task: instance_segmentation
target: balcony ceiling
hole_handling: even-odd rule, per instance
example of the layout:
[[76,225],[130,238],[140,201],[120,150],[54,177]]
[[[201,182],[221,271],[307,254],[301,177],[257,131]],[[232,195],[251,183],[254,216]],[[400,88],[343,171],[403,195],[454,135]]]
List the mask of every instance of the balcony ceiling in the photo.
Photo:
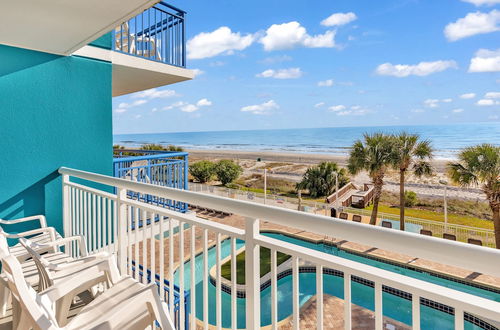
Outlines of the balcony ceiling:
[[158,0],[57,0],[17,0],[13,1],[0,1],[0,44],[18,47],[62,55],[68,55],[111,30],[123,21],[132,17],[155,4]]

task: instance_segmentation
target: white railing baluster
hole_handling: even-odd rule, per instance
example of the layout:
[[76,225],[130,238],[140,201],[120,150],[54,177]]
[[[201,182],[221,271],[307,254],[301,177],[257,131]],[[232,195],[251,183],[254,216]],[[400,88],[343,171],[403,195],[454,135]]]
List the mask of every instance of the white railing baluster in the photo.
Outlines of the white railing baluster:
[[374,285],[375,308],[375,330],[382,330],[383,326],[383,313],[382,292],[382,284],[379,282],[375,282]]
[[185,322],[185,306],[184,283],[185,279],[184,268],[184,222],[179,221],[178,225],[179,231],[179,302],[180,306],[179,310],[180,328],[184,328]]
[[[80,235],[84,235],[83,227],[84,221],[83,213],[85,212],[83,210],[84,206],[84,202],[83,198],[84,196],[83,191],[79,189],[78,192],[79,196],[78,213],[79,213],[78,220],[78,234]],[[79,251],[77,250],[78,251],[76,255],[81,256]],[[84,242],[86,239],[87,238],[84,238]]]
[[204,330],[208,330],[209,325],[208,312],[208,275],[209,277],[208,270],[208,230],[204,228],[203,233],[203,316]]
[[[112,203],[113,207],[113,214],[112,218],[113,226],[113,232],[114,242],[113,247],[114,245],[114,249],[113,253],[118,251],[118,230],[119,224],[118,226],[119,221],[118,210],[118,202],[113,201]],[[128,231],[130,232],[132,227],[128,227]],[[131,261],[129,258],[129,263],[131,263]],[[128,243],[130,246],[130,241]],[[126,216],[127,215],[123,216],[126,217]]]
[[412,293],[412,329],[415,330],[420,330],[420,298],[416,293]]
[[90,207],[91,201],[91,196],[90,192],[86,192],[85,195],[85,213],[84,222],[85,220],[84,227],[85,231],[84,232],[84,237],[86,237],[86,245],[90,250],[91,248],[91,240],[90,229],[91,223],[90,225],[91,209],[91,205]]
[[135,274],[137,273],[133,271],[132,259],[133,261],[137,260],[133,258],[132,250],[133,236],[134,234],[135,236],[135,231],[132,231],[133,221],[133,214],[131,205],[126,207],[127,212],[126,217],[127,239],[126,238],[127,244],[127,274],[136,278]]
[[277,321],[278,323],[278,310],[277,287],[277,251],[273,248],[271,251],[271,322],[273,330],[277,330],[278,328]]
[[147,256],[148,254],[147,239],[147,212],[143,210],[141,210],[140,215],[141,213],[142,227],[141,231],[142,233],[142,267],[143,271],[142,282],[144,283],[148,283],[148,276],[147,272],[148,268]]
[[173,223],[174,219],[170,217],[169,222],[169,236],[168,234],[169,240],[169,269],[168,273],[169,283],[168,289],[169,297],[169,309],[172,320],[174,319],[174,303],[175,299],[174,294],[174,242],[173,228],[174,230]]
[[216,326],[218,330],[222,328],[222,304],[221,281],[221,256],[220,237],[221,237],[220,233],[216,233],[216,306],[215,304],[216,312]]
[[246,329],[256,329],[260,327],[260,246],[253,241],[261,234],[259,232],[260,224],[258,219],[246,218],[245,227],[245,272],[246,294]]
[[139,265],[140,261],[139,254],[139,233],[138,235],[139,229],[139,209],[136,207],[132,207],[133,220],[132,220],[134,224],[133,236],[134,248],[134,255],[135,269],[134,276],[136,280],[140,281],[139,272]]
[[347,330],[351,330],[351,324],[352,320],[351,311],[351,274],[344,272],[344,329]]
[[91,209],[92,211],[90,215],[91,218],[90,233],[89,233],[92,237],[92,249],[93,253],[96,249],[96,244],[97,240],[96,229],[97,207],[97,200],[96,202],[97,197],[95,194],[91,194],[92,198],[91,205]]
[[97,246],[97,250],[100,251],[102,247],[101,234],[102,213],[102,203],[103,197],[99,196],[96,196],[97,200]]
[[237,329],[237,264],[236,243],[236,239],[231,237],[231,329]]
[[62,198],[63,222],[64,236],[67,237],[71,236],[71,229],[70,225],[71,219],[71,206],[72,208],[70,193],[70,188],[67,184],[69,183],[69,175],[64,174],[66,175],[62,175],[62,186],[63,194]]
[[159,231],[159,239],[160,237],[159,246],[159,271],[160,283],[159,287],[160,297],[165,301],[166,301],[165,292],[165,272],[164,268],[165,262],[165,250],[164,252],[165,246],[165,236],[164,238],[165,233],[165,229],[164,227],[165,223],[165,218],[162,216],[160,216]]
[[151,222],[149,238],[150,240],[150,261],[151,277],[151,281],[149,282],[155,283],[156,281],[156,257],[155,244],[156,246],[154,230],[156,215],[153,213],[149,213],[151,217]]
[[455,326],[455,330],[464,330],[464,311],[462,308],[456,307],[455,308],[455,316],[454,320]]
[[321,265],[317,265],[316,268],[316,288],[317,320],[317,328],[318,330],[322,330],[323,328],[323,273],[323,266]]
[[292,271],[293,293],[293,318],[292,316],[293,328],[295,330],[300,330],[300,303],[299,299],[300,295],[299,280],[299,258],[295,256],[292,256]]
[[126,225],[127,223],[126,219],[127,215],[126,194],[126,189],[122,188],[117,188],[117,219],[119,235],[118,237],[119,253],[118,257],[119,267],[121,274],[124,275],[127,273],[126,267],[127,259],[126,253],[127,245],[130,245],[130,243],[126,241],[127,229]]
[[196,248],[195,244],[196,240],[196,226],[191,224],[190,253],[190,263],[191,271],[190,294],[191,316],[190,324],[192,329],[196,329],[196,270]]

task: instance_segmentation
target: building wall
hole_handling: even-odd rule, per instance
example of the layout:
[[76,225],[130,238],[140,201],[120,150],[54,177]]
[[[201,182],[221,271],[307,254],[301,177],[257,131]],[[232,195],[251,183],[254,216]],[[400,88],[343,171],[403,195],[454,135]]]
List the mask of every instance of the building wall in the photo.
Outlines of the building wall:
[[62,166],[112,175],[112,146],[111,63],[73,56],[65,57],[0,45],[0,218],[8,219],[44,213],[50,226],[55,226],[62,234],[62,196],[61,179],[56,170]]

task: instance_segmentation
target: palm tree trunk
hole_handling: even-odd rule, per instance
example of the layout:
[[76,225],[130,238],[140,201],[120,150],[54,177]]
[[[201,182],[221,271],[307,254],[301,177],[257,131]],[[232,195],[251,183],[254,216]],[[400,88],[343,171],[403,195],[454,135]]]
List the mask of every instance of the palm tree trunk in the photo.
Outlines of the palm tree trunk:
[[405,230],[405,170],[401,169],[400,170],[400,230],[403,231]]
[[495,235],[496,248],[499,249],[500,249],[500,207],[494,207],[496,208],[492,208],[493,214],[494,231]]
[[382,190],[383,181],[381,180],[377,180],[375,181],[374,182],[374,192],[373,203],[373,207],[370,220],[370,224],[372,225],[376,225],[377,216],[378,214],[378,208]]

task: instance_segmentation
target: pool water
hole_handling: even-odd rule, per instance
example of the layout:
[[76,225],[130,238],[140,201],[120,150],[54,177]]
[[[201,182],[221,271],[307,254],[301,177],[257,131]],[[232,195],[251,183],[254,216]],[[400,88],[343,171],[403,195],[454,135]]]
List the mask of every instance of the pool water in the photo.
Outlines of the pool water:
[[[367,258],[321,244],[317,244],[276,233],[263,233],[264,235],[359,262],[444,286],[500,302],[500,294],[438,277],[389,264]],[[411,301],[383,291],[383,315],[411,326],[412,322],[412,312]],[[421,304],[421,329],[454,329],[454,316],[447,313]],[[292,314],[293,291],[292,286],[292,276],[286,276],[277,281],[278,301],[278,320],[284,319]],[[374,307],[374,289],[367,285],[352,281],[351,285],[352,295],[352,303],[373,311]],[[203,255],[199,254],[195,259],[196,305],[196,315],[198,319],[203,320]],[[300,306],[301,306],[316,294],[316,273],[299,273]],[[324,293],[343,299],[343,278],[339,276],[324,274],[323,279]],[[271,288],[269,287],[261,291],[261,325],[265,326],[271,324]],[[222,291],[222,327],[231,328],[231,295]],[[209,323],[215,325],[216,317],[215,305],[216,297],[216,287],[208,281]],[[237,320],[238,328],[245,328],[245,298],[237,298]],[[185,289],[190,291],[190,276],[191,262],[187,261],[185,265]],[[221,243],[221,257],[225,258],[230,255],[230,240],[226,240]],[[216,252],[214,247],[208,250],[208,258],[209,270],[216,262]],[[482,329],[467,321],[465,321],[465,329]],[[237,250],[244,245],[244,241],[236,240]],[[175,272],[175,284],[179,285],[179,273]]]

